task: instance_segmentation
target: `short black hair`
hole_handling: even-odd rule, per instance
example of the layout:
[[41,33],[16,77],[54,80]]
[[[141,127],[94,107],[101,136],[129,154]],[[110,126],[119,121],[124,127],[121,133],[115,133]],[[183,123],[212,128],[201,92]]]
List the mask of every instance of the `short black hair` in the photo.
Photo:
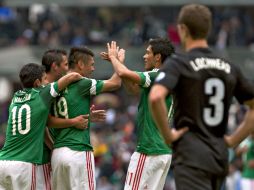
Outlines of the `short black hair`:
[[72,47],[69,54],[68,61],[69,67],[73,69],[78,62],[78,61],[82,59],[84,62],[85,63],[86,63],[89,57],[90,56],[94,57],[94,53],[88,48],[84,46],[81,46],[77,47]]
[[21,68],[19,75],[21,83],[24,88],[33,88],[34,83],[36,79],[42,80],[42,77],[45,72],[45,68],[42,66],[38,64],[33,63],[29,63],[25,65]]
[[50,49],[46,51],[43,55],[42,60],[42,64],[45,68],[47,74],[50,71],[51,67],[51,66],[54,62],[58,65],[60,65],[60,64],[63,60],[63,55],[67,56],[67,52],[65,50],[61,49]]
[[150,39],[148,43],[150,45],[154,55],[159,54],[161,54],[161,58],[162,64],[166,58],[170,56],[174,53],[175,53],[175,51],[174,47],[169,39],[165,38],[157,38],[153,39]]

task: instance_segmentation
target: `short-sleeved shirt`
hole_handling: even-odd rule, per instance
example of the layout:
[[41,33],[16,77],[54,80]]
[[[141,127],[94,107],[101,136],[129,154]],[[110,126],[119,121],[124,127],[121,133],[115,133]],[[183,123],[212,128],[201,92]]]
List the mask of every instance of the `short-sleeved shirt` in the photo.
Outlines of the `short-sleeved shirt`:
[[[138,112],[137,119],[138,117],[137,137],[137,152],[143,153],[149,155],[154,155],[167,154],[172,153],[172,150],[166,144],[157,127],[156,126],[151,114],[148,104],[148,99],[150,90],[153,83],[158,73],[158,69],[153,69],[152,71],[144,72],[137,72],[141,79],[141,86],[140,84],[141,94],[138,108]],[[166,103],[169,111],[172,102],[171,100],[171,96],[167,96]],[[173,112],[169,112],[169,117],[171,117]]]
[[228,61],[222,58],[208,48],[196,48],[184,54],[177,54],[166,60],[162,69],[156,79],[156,82],[166,87],[173,93],[174,105],[174,124],[177,129],[187,126],[189,130],[185,135],[173,144],[173,162],[184,164],[202,169],[218,174],[225,174],[228,166],[228,151],[223,137],[227,129],[228,115],[233,96],[241,103],[254,97],[254,88],[250,81],[245,78],[238,67],[232,64]]
[[[80,115],[90,114],[90,101],[91,95],[95,95],[101,92],[103,85],[103,81],[92,79],[84,78],[79,81],[68,86],[61,94],[57,99],[57,100],[54,104],[54,114],[56,117],[67,118],[72,118],[76,117]],[[54,148],[67,147],[73,150],[78,151],[88,151],[93,150],[92,146],[90,142],[90,122],[89,120],[88,128],[84,130],[76,129],[78,128],[73,127],[62,129],[55,129],[55,135]]]
[[254,139],[250,137],[248,138],[247,138],[240,144],[240,148],[241,147],[247,146],[248,147],[248,151],[244,153],[243,152],[242,158],[243,164],[242,177],[252,179],[254,178],[254,169],[249,166],[249,161],[253,161],[254,159]]
[[45,128],[51,104],[58,93],[58,87],[57,83],[52,83],[44,87],[28,89],[21,90],[15,93],[11,104],[9,108],[9,115],[6,136],[6,140],[3,148],[0,153],[0,160],[11,160],[28,162],[38,164],[42,164],[43,151],[44,133]]

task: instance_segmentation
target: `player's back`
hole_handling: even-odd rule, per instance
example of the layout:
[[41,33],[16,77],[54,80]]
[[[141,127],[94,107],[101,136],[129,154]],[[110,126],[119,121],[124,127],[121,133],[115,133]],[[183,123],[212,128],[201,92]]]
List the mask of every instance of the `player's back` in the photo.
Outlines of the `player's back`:
[[[174,145],[177,150],[175,155],[175,161],[186,160],[193,166],[207,170],[211,170],[216,173],[224,173],[227,169],[227,158],[228,160],[227,148],[223,137],[226,132],[228,117],[228,111],[234,95],[241,101],[242,97],[237,91],[243,89],[243,87],[239,81],[242,77],[238,68],[219,56],[208,48],[196,48],[185,54],[175,55],[172,61],[176,70],[178,70],[180,76],[177,85],[174,90],[175,104],[175,115],[174,120],[177,129],[186,126],[190,128],[189,132],[184,135],[182,139],[176,142]],[[200,163],[200,158],[204,158]]]
[[49,95],[49,86],[44,88],[38,89],[26,89],[16,92],[12,100],[12,102],[9,108],[9,114],[5,145],[0,153],[0,160],[13,160],[29,162],[34,163],[41,164],[42,158],[42,153],[44,137],[44,131],[49,111],[49,107],[51,102],[51,99]]

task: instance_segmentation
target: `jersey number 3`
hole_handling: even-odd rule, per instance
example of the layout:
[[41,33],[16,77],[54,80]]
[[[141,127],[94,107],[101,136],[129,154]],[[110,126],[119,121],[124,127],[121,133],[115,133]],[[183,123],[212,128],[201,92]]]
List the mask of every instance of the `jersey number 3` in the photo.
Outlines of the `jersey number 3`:
[[204,93],[209,96],[208,102],[209,106],[213,106],[213,110],[211,107],[208,107],[204,108],[203,113],[203,119],[205,123],[211,127],[214,127],[218,125],[222,122],[224,114],[224,105],[223,100],[225,96],[225,86],[222,80],[221,80],[217,78],[211,78],[207,80],[206,80],[204,84]]
[[[25,104],[18,109],[17,106],[15,106],[13,107],[11,113],[12,111],[12,134],[15,135],[16,135],[16,129],[18,129],[18,132],[23,135],[27,134],[30,130],[31,126],[31,120],[30,122],[31,114],[31,109],[29,105]],[[22,112],[24,111],[26,112],[25,119],[25,127],[23,130],[22,125]]]

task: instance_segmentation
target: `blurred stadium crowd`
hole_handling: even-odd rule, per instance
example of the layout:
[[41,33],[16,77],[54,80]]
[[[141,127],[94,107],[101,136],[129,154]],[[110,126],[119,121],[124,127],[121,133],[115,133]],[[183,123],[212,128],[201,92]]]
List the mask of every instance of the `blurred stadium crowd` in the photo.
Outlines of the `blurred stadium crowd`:
[[[144,8],[132,7],[91,7],[87,8],[69,7],[61,7],[54,5],[47,7],[39,5],[34,5],[28,8],[14,8],[0,7],[0,48],[8,46],[38,45],[47,47],[56,47],[80,45],[103,45],[112,39],[120,42],[126,46],[141,46],[150,38],[159,36],[164,37],[169,37],[177,47],[180,42],[175,25],[175,19],[180,7],[148,7]],[[97,190],[114,190],[123,189],[125,177],[131,154],[134,152],[136,144],[136,115],[138,98],[128,94],[122,89],[112,94],[102,94],[92,100],[98,109],[107,109],[107,118],[105,123],[97,124],[93,124],[91,137],[94,147],[94,152],[96,163],[97,179],[98,183]],[[209,40],[212,45],[220,50],[229,47],[238,47],[242,46],[249,47],[254,49],[254,7],[212,7],[213,14],[214,30],[211,32]],[[242,162],[241,157],[236,157],[233,152],[231,156],[232,163],[227,182],[225,185],[227,190],[240,190],[238,185],[240,178],[240,174],[242,167]],[[231,108],[229,123],[229,132],[234,130],[242,120],[242,116],[245,111],[245,107],[239,107],[238,104],[233,104]],[[9,101],[0,102],[0,125],[1,129],[0,144],[2,146],[4,142],[5,129],[8,116]],[[165,190],[174,190],[174,185],[170,172],[165,186]],[[14,87],[14,92],[21,87],[17,84]]]
[[[175,27],[176,17],[179,7],[164,7],[160,6],[146,7],[76,7],[61,7],[54,5],[47,7],[35,4],[29,7],[14,8],[0,7],[0,25],[1,29],[0,38],[0,46],[15,45],[43,45],[47,46],[78,45],[82,44],[91,45],[103,45],[107,42],[113,39],[118,40],[128,45],[139,46],[149,39],[158,36],[165,37],[169,37],[175,45],[179,45],[179,38]],[[220,49],[223,49],[229,46],[251,46],[254,42],[254,27],[253,20],[254,16],[252,7],[211,7],[214,16],[213,21],[213,30],[210,35],[210,43]]]

